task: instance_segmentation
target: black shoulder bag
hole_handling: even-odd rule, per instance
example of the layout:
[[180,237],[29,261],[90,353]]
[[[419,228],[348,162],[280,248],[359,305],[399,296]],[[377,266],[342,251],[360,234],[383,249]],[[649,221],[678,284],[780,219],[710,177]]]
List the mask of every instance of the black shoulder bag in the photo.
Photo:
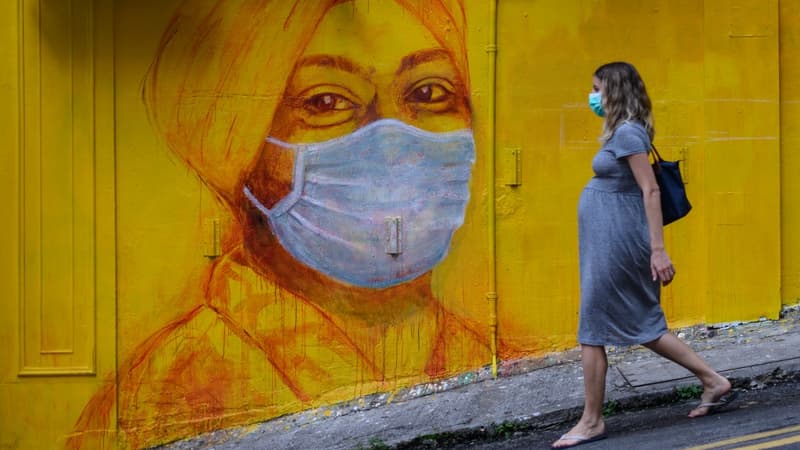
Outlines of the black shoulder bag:
[[665,226],[687,215],[692,207],[687,197],[679,166],[679,161],[667,161],[662,158],[658,152],[655,146],[651,146],[654,157],[654,161],[652,165],[654,172],[660,191],[663,225]]

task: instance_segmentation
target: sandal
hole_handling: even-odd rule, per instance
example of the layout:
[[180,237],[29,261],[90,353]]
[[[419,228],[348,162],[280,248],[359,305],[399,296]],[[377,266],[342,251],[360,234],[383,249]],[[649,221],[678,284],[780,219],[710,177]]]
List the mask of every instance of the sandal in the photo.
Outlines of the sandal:
[[707,416],[712,414],[722,408],[730,404],[737,399],[738,395],[738,391],[732,390],[730,392],[722,396],[720,399],[715,402],[702,402],[692,410],[695,410],[701,408],[707,408],[707,412],[704,414],[696,416],[690,416],[690,418],[697,418]]
[[575,447],[579,445],[585,444],[602,440],[607,438],[607,433],[602,433],[592,437],[588,437],[580,435],[573,435],[565,434],[560,437],[557,442],[562,440],[566,440],[575,441],[575,443],[571,445],[557,447],[553,445],[550,449],[563,449]]

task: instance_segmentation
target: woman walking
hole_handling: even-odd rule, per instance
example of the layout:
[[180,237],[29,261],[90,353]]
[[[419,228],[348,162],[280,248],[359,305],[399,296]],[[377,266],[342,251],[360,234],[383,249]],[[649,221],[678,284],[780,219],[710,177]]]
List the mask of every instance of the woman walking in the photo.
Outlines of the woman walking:
[[732,391],[730,382],[715,371],[689,347],[668,330],[660,302],[660,284],[668,285],[675,276],[675,269],[664,247],[660,193],[648,156],[654,134],[651,104],[643,81],[633,65],[623,62],[613,62],[599,67],[594,74],[592,91],[589,95],[589,105],[596,114],[604,119],[601,147],[591,163],[595,174],[582,193],[578,206],[580,263],[581,301],[578,340],[581,345],[585,395],[583,414],[578,424],[553,444],[552,448],[566,448],[606,438],[606,431],[602,413],[608,364],[605,349],[607,345],[621,346],[642,345],[688,369],[697,376],[704,388],[700,405],[690,411],[689,418],[708,415]]

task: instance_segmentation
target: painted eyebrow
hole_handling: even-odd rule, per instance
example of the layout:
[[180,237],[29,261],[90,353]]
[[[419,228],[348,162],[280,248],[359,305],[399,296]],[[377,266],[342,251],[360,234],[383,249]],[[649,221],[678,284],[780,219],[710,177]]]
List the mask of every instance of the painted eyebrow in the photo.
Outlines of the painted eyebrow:
[[[348,58],[340,56],[319,54],[321,55],[312,55],[304,57],[298,61],[297,67],[326,67],[340,70],[360,76],[364,78],[369,78],[369,73],[361,67]],[[449,52],[440,48],[418,51],[403,57],[395,75],[408,71],[421,64],[429,62],[445,60],[451,61],[451,56]]]
[[304,57],[298,61],[297,66],[300,67],[326,67],[344,71],[350,73],[366,78],[370,77],[369,76],[368,72],[346,57],[320,54],[322,55],[312,55]]
[[446,50],[439,48],[429,49],[419,51],[408,55],[403,58],[399,67],[396,73],[396,75],[412,69],[417,66],[424,63],[443,60],[451,61],[451,54]]

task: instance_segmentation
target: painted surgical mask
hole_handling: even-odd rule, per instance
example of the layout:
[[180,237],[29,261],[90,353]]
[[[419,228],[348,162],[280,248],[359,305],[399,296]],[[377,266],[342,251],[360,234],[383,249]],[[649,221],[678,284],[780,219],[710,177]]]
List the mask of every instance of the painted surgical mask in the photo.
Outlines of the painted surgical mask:
[[436,133],[423,130],[393,119],[384,119],[369,124],[346,136],[314,144],[291,144],[269,137],[269,142],[295,152],[292,191],[271,209],[266,208],[245,185],[244,194],[268,219],[271,228],[283,247],[300,262],[339,281],[362,287],[385,288],[416,278],[432,269],[446,255],[454,231],[462,225],[469,196],[468,185],[475,156],[475,145],[471,130]]

